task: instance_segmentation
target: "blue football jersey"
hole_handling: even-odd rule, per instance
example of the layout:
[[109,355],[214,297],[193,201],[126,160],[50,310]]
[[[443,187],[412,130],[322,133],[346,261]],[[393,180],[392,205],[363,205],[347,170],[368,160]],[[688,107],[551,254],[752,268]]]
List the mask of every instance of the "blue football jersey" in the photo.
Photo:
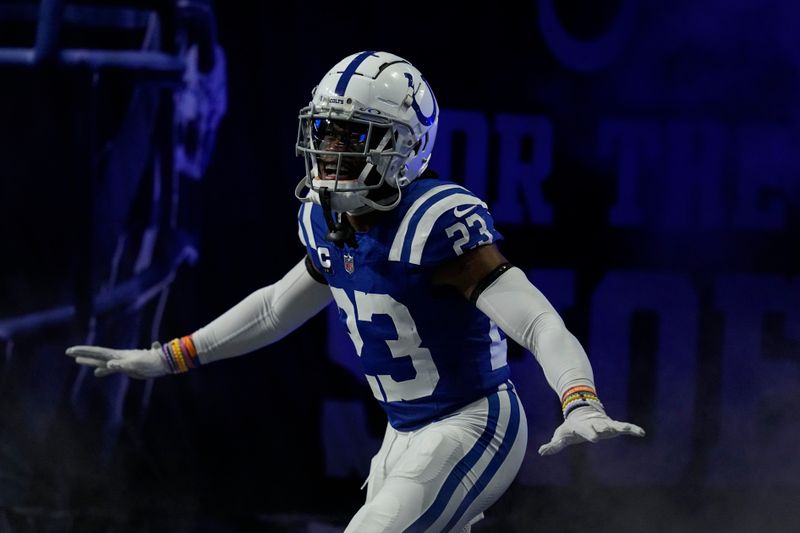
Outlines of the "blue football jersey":
[[459,184],[432,178],[420,178],[405,187],[400,205],[385,214],[367,232],[356,232],[357,247],[339,246],[325,239],[328,231],[320,205],[304,203],[299,210],[299,235],[317,269],[325,276],[339,310],[339,316],[354,344],[373,394],[387,413],[391,425],[398,430],[411,430],[440,418],[494,390],[509,377],[505,336],[490,319],[453,288],[435,285],[430,281],[437,266],[471,249],[502,239],[484,202]]

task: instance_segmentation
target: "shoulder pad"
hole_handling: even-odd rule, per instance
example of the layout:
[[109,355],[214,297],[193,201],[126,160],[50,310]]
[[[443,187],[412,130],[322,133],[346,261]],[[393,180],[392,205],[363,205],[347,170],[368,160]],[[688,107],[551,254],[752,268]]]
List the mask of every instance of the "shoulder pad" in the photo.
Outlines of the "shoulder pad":
[[403,217],[391,246],[389,257],[390,261],[406,262],[417,265],[433,265],[457,256],[470,249],[501,240],[503,236],[494,228],[493,219],[485,202],[460,185],[450,183],[437,186],[427,191],[414,201]]

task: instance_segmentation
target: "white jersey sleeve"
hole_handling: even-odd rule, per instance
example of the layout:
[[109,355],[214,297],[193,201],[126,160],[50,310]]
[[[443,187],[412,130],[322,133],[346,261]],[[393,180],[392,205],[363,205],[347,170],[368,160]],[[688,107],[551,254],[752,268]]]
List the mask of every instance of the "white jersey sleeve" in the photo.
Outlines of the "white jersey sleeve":
[[204,364],[217,360],[245,354],[272,343],[282,338],[297,328],[327,305],[333,299],[329,287],[315,280],[308,271],[304,259],[295,265],[282,279],[271,285],[255,291],[211,323],[192,334],[192,340],[197,350],[200,361]]

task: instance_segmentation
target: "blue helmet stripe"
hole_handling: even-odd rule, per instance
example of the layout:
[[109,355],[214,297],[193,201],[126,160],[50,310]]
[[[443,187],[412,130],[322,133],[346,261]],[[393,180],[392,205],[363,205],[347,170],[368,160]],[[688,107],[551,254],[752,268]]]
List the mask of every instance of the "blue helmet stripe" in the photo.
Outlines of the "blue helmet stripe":
[[342,73],[335,89],[335,93],[340,96],[344,96],[347,87],[352,77],[355,73],[362,62],[369,56],[378,56],[372,51],[365,51],[355,57]]

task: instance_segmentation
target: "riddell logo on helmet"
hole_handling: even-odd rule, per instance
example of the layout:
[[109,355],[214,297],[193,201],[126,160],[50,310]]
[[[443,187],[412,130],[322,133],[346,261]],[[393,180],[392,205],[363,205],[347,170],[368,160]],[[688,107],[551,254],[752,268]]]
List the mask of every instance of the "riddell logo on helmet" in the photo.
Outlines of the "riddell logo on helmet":
[[344,100],[340,98],[329,98],[328,101],[329,103],[336,104],[343,104],[344,102]]

